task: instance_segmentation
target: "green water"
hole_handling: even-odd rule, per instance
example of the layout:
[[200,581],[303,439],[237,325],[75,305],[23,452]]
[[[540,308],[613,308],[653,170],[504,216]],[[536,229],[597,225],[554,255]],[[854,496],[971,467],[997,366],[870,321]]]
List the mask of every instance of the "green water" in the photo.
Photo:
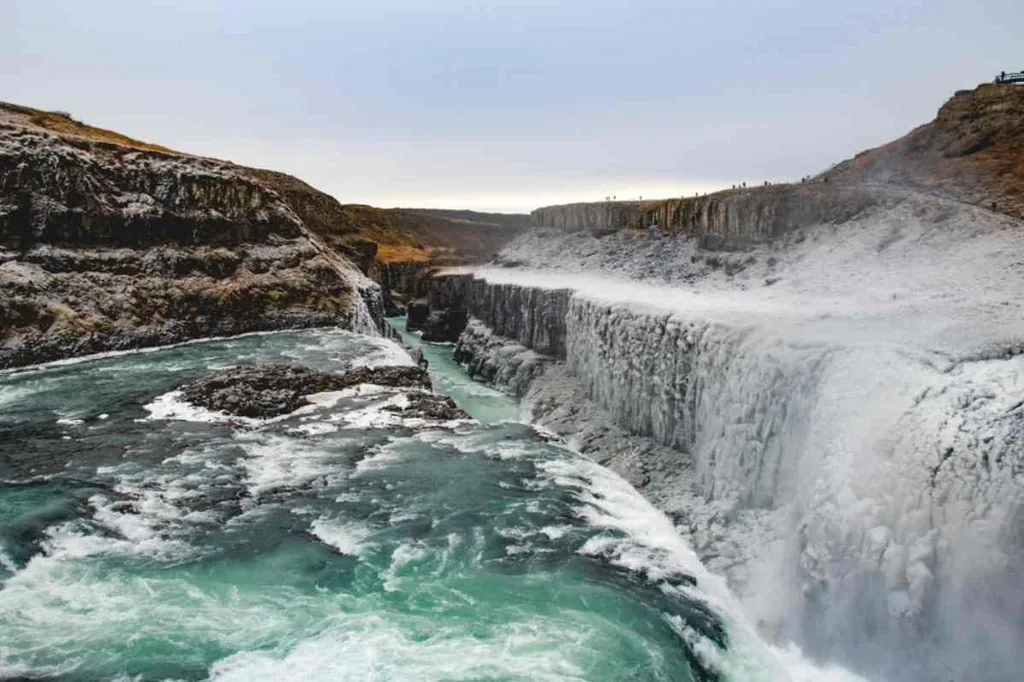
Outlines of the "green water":
[[464,369],[453,358],[453,346],[448,344],[439,344],[423,342],[417,334],[404,332],[406,317],[398,317],[388,318],[388,324],[399,333],[404,343],[414,346],[423,351],[436,390],[450,396],[474,418],[484,424],[493,424],[505,421],[516,421],[520,415],[519,406],[513,398],[481,383],[469,380]]
[[425,346],[437,389],[452,395],[480,422],[451,424],[405,423],[380,407],[392,394],[359,390],[331,396],[313,408],[270,423],[230,423],[176,401],[173,388],[208,368],[265,358],[292,358],[322,368],[341,368],[355,362],[384,362],[393,353],[384,342],[337,331],[309,331],[245,337],[112,357],[0,376],[0,678],[80,680],[683,680],[716,678],[714,661],[730,655],[728,628],[703,598],[690,556],[676,545],[670,524],[621,480],[514,421],[518,408],[507,396],[470,382],[451,359],[451,347]]

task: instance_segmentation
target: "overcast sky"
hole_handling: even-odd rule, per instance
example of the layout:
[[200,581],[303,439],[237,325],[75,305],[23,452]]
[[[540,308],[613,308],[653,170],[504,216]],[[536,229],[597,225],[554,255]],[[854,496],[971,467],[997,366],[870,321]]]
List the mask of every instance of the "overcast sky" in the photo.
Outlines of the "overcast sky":
[[589,0],[553,1],[380,0],[363,2],[316,0],[0,0],[0,100],[71,112],[77,119],[192,153],[289,172],[344,201],[389,206],[438,206],[513,211],[567,201],[691,194],[740,182],[797,179],[925,123],[954,91],[989,79],[1000,70],[1024,69],[1024,0],[856,1]]

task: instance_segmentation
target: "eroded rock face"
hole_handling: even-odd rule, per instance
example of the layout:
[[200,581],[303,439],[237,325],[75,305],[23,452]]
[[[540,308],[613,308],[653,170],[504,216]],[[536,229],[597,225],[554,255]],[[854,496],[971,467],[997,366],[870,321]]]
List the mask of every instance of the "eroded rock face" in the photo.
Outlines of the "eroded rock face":
[[335,325],[373,333],[372,314],[348,278],[306,239],[297,239],[281,245],[246,245],[231,249],[214,247],[158,247],[151,249],[76,249],[41,247],[22,254],[0,251],[0,368],[27,365],[90,353],[175,343],[191,339],[262,331]]
[[627,201],[571,204],[538,208],[532,214],[534,225],[570,232],[587,232],[595,236],[603,236],[619,230],[643,230],[655,228],[693,237],[705,248],[737,249],[767,242],[806,227],[826,223],[842,223],[871,208],[894,205],[899,196],[878,193],[862,186],[820,182],[731,189],[700,197],[685,197],[651,201]]
[[[467,323],[469,315],[463,304],[462,297],[448,301],[437,302],[432,295],[430,299],[419,299],[410,303],[407,313],[406,331],[420,331],[424,341],[438,343],[453,343],[457,341]],[[446,278],[436,278],[430,281],[433,284],[447,280]]]
[[468,312],[463,309],[445,309],[431,312],[422,328],[423,332],[422,337],[424,341],[439,343],[453,343],[457,341],[468,321]]
[[381,262],[375,263],[369,274],[380,283],[388,316],[397,316],[405,314],[410,303],[425,294],[427,281],[431,270],[431,265],[426,262]]
[[[373,368],[358,368],[342,374],[317,371],[306,367],[280,363],[266,363],[242,366],[205,375],[185,385],[181,390],[184,399],[196,405],[212,410],[238,416],[254,418],[267,418],[290,413],[310,403],[305,396],[315,393],[340,390],[361,384],[372,384],[400,388],[431,389],[431,383],[428,374],[420,367],[392,366]],[[432,408],[428,400],[423,406],[414,409],[444,411],[440,402]]]
[[29,246],[40,243],[115,246],[195,245],[204,244],[230,245],[266,241],[272,234],[285,239],[302,236],[304,225],[292,209],[277,195],[249,177],[242,168],[224,162],[178,154],[144,150],[65,137],[0,122],[0,190],[4,199],[0,217],[0,240],[9,245]]
[[[174,343],[197,338],[282,329],[334,325],[374,335],[383,329],[380,290],[347,259],[328,245],[261,173],[228,163],[176,153],[126,139],[123,144],[55,133],[32,126],[25,114],[5,105],[0,106],[0,368],[33,364],[83,354]],[[307,187],[308,192],[335,204],[334,200]]]

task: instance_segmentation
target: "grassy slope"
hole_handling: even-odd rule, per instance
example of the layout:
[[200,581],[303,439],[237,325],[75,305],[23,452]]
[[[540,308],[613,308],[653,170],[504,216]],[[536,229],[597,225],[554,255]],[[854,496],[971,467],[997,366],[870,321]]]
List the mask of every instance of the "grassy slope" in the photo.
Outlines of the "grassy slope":
[[137,140],[113,131],[86,125],[61,112],[49,112],[0,101],[0,123],[5,123],[52,132],[64,136],[125,146],[147,151],[177,154],[177,152],[165,147]]
[[939,193],[965,202],[982,205],[1018,217],[1024,217],[1024,86],[984,84],[972,90],[959,92],[942,106],[934,120],[915,129],[903,137],[880,147],[862,152],[853,158],[841,163],[826,173],[830,180],[853,182],[885,182]]
[[400,208],[403,212],[443,218],[453,222],[473,223],[483,225],[490,225],[498,227],[517,227],[524,228],[530,226],[530,216],[525,214],[491,213],[466,210],[444,209]]

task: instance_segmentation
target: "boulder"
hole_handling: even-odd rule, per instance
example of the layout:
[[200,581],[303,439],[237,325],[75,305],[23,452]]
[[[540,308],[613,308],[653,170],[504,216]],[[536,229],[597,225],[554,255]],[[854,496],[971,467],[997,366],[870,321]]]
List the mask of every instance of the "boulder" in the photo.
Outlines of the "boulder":
[[423,340],[430,342],[456,342],[468,323],[468,314],[465,310],[447,309],[445,310],[436,310],[431,312],[421,327]]
[[406,331],[410,332],[420,330],[430,315],[430,309],[426,299],[418,299],[409,303],[407,308]]
[[408,396],[408,404],[404,406],[390,405],[383,408],[385,410],[402,414],[402,416],[420,418],[433,421],[446,421],[464,419],[470,419],[469,415],[456,404],[452,398],[431,393],[413,393]]

